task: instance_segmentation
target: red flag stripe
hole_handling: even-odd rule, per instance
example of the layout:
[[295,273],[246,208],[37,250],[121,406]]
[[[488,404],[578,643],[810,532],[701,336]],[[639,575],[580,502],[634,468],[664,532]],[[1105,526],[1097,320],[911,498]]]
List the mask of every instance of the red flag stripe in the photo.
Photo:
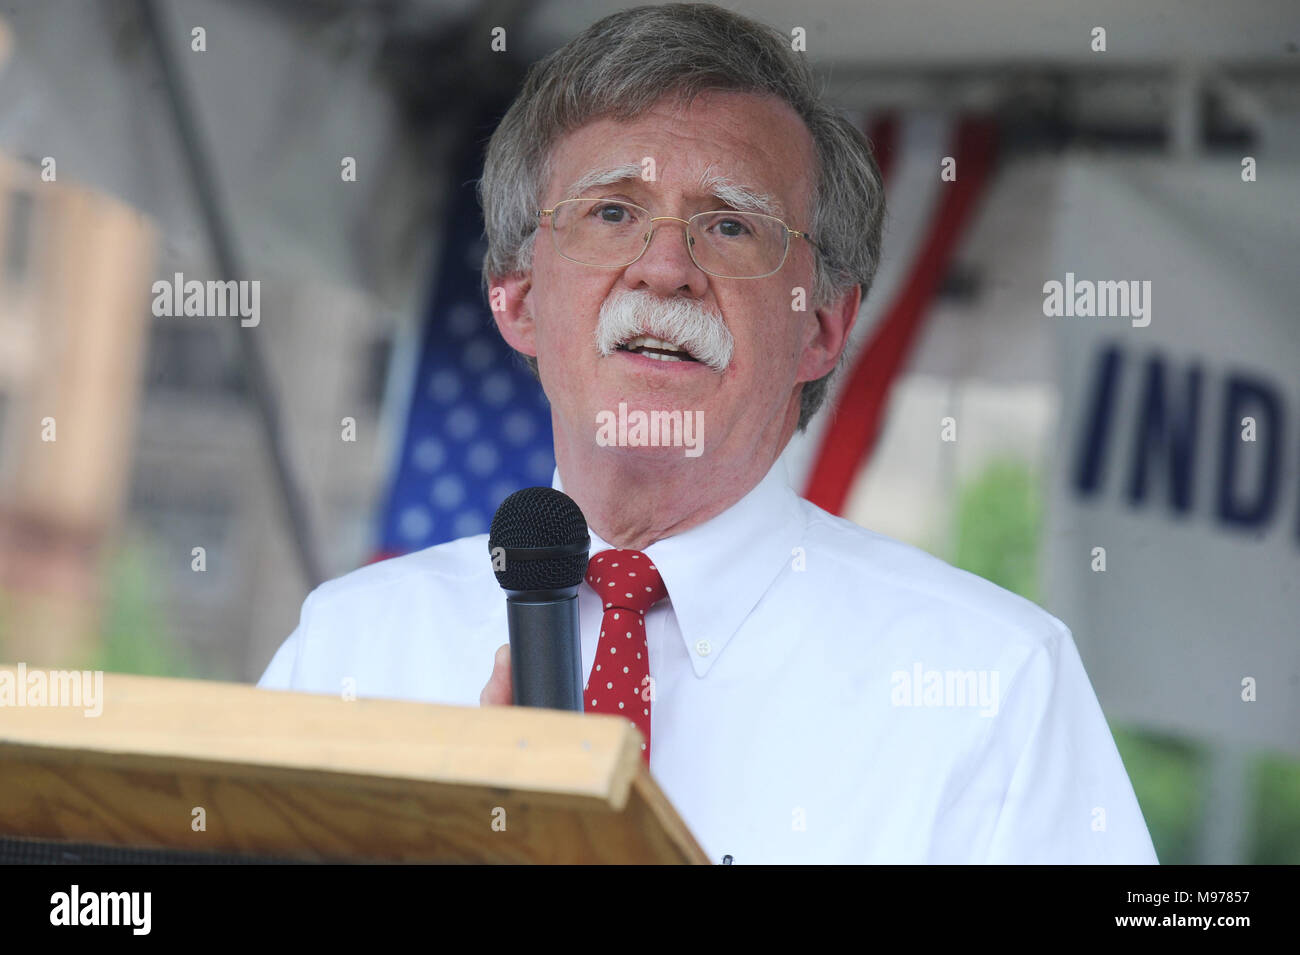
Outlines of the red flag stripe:
[[841,514],[856,476],[870,456],[880,430],[888,394],[904,363],[990,174],[995,150],[995,125],[987,119],[963,119],[955,136],[956,181],[949,184],[913,267],[898,296],[858,356],[824,433],[804,496],[830,513]]
[[868,129],[868,138],[872,146],[872,150],[881,173],[882,183],[887,183],[894,164],[899,138],[899,121],[896,114],[890,113],[874,119]]

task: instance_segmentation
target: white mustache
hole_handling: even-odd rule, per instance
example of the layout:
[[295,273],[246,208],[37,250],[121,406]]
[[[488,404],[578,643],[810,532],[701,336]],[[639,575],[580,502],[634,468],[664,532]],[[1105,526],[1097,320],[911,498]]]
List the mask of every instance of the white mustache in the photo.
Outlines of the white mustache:
[[688,351],[690,355],[716,372],[722,372],[729,366],[734,350],[734,338],[720,315],[709,311],[696,301],[686,298],[665,299],[643,290],[619,290],[607,297],[600,310],[596,334],[596,345],[601,355],[607,357],[613,354],[619,345],[639,335],[646,335],[668,341]]

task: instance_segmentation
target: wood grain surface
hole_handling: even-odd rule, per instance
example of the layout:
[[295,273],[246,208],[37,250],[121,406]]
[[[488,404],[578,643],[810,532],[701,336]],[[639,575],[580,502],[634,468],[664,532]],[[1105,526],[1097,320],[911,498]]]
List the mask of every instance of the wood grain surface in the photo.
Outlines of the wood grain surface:
[[[709,861],[640,759],[640,734],[621,718],[508,707],[453,707],[385,700],[359,700],[258,689],[247,685],[104,674],[102,715],[86,716],[81,706],[0,707],[0,834],[126,846],[231,852],[319,861],[555,863],[699,863]],[[206,830],[194,831],[195,809],[203,808]]]

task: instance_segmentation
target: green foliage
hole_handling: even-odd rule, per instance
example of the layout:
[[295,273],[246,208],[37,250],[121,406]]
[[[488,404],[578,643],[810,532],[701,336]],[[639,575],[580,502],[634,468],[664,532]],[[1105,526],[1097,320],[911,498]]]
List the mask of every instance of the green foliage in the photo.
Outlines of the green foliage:
[[1194,864],[1197,845],[1197,827],[1202,806],[1201,768],[1204,758],[1203,749],[1183,739],[1138,729],[1119,727],[1111,731],[1128,773],[1161,864]]
[[1294,865],[1300,862],[1300,760],[1285,756],[1267,755],[1260,758],[1254,768],[1253,779],[1256,798],[1254,840],[1250,861],[1259,864],[1283,864]]
[[112,553],[105,565],[106,603],[101,645],[96,657],[89,665],[94,669],[143,675],[186,677],[195,675],[192,662],[184,651],[167,638],[164,626],[157,611],[156,572],[152,571],[147,548],[140,542],[132,541],[123,544]]
[[1010,591],[1037,602],[1037,561],[1042,509],[1036,477],[1025,464],[1015,461],[999,461],[992,464],[977,478],[960,490],[956,514],[956,551],[952,561],[955,565],[987,579]]

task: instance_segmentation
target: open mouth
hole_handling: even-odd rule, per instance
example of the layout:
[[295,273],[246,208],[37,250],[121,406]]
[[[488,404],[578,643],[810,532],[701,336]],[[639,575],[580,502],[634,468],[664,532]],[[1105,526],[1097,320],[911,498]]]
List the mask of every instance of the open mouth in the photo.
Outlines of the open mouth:
[[670,342],[647,335],[641,335],[617,346],[617,350],[630,352],[663,361],[685,361],[694,362],[698,361],[688,351]]

